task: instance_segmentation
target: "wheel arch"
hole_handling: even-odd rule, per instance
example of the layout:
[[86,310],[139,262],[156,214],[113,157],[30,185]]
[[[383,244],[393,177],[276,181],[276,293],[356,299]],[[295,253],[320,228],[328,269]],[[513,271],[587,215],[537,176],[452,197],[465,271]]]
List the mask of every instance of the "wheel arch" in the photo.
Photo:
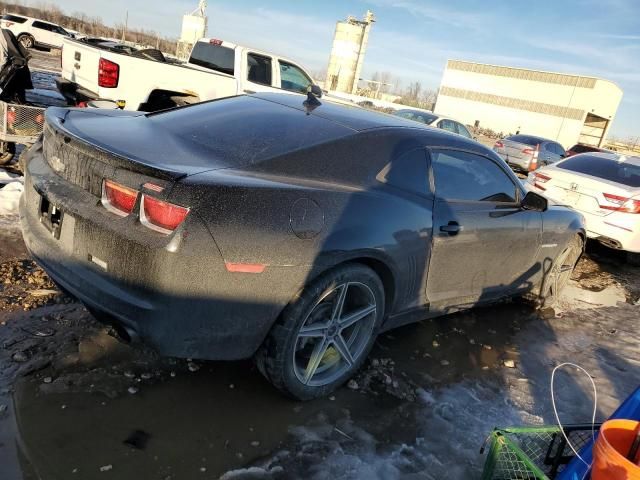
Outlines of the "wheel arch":
[[340,261],[320,271],[310,279],[307,284],[313,281],[322,275],[348,264],[358,264],[363,265],[373,270],[380,279],[383,286],[385,297],[385,317],[393,311],[396,299],[396,295],[398,290],[397,282],[398,274],[396,273],[388,260],[381,259],[379,255],[371,254],[358,254],[350,257],[341,259]]

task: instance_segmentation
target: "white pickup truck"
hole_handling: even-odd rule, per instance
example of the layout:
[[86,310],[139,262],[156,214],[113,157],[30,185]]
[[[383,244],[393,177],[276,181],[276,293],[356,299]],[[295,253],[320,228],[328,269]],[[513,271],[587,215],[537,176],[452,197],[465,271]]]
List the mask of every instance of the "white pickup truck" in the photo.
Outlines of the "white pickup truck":
[[309,87],[316,96],[322,96],[321,88],[313,84],[311,77],[302,67],[287,59],[265,52],[215,39],[201,39],[194,45],[188,63],[169,62],[158,50],[134,50],[112,42],[96,39],[77,40],[65,39],[62,51],[62,75],[57,81],[58,88],[71,105],[81,105],[85,102],[98,99],[114,101],[127,110],[154,111],[171,107],[246,93],[253,93],[261,91],[282,91],[306,95]]

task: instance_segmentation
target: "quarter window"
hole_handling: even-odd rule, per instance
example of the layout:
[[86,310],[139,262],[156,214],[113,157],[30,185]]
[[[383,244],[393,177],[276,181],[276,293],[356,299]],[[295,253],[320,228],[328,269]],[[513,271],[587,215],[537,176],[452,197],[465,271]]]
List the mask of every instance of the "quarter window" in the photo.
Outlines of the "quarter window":
[[432,157],[432,161],[436,195],[440,198],[447,200],[494,202],[499,203],[515,203],[518,196],[515,184],[509,177],[496,163],[485,157],[467,152],[453,151],[436,151]]
[[426,153],[424,149],[420,148],[403,154],[389,163],[380,173],[377,178],[383,182],[398,188],[423,195],[429,194],[429,177]]
[[287,90],[302,93],[306,93],[309,86],[313,83],[309,77],[300,69],[298,67],[286,62],[281,61],[279,62],[280,68],[281,88]]
[[248,81],[255,83],[270,86],[272,85],[272,70],[271,66],[272,62],[271,58],[253,53],[247,54],[248,72]]
[[2,19],[3,20],[21,24],[25,23],[27,19],[25,18],[9,14],[6,14],[1,17]]

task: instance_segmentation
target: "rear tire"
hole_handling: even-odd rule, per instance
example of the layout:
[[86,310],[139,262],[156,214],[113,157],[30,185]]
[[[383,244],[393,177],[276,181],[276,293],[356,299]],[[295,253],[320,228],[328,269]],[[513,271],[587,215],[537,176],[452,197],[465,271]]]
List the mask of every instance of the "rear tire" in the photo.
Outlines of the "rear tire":
[[384,289],[380,278],[368,267],[357,264],[348,264],[327,272],[307,286],[285,309],[256,355],[255,360],[261,373],[277,388],[286,394],[299,400],[309,400],[327,395],[348,380],[361,367],[373,345],[384,314],[385,302]]
[[27,34],[21,34],[17,39],[22,45],[25,48],[29,49],[34,47],[35,45],[35,40],[31,35]]
[[575,235],[562,252],[556,257],[551,268],[544,276],[540,290],[539,301],[541,307],[551,307],[555,305],[559,299],[561,293],[568,282],[584,249],[584,241],[580,235]]

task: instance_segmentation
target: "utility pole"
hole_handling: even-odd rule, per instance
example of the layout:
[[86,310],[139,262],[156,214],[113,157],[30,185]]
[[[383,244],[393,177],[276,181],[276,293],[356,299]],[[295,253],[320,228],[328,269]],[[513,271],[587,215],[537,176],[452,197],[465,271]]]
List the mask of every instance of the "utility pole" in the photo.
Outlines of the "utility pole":
[[125,42],[126,38],[126,34],[128,27],[128,10],[126,10],[125,22],[122,34],[122,42]]

